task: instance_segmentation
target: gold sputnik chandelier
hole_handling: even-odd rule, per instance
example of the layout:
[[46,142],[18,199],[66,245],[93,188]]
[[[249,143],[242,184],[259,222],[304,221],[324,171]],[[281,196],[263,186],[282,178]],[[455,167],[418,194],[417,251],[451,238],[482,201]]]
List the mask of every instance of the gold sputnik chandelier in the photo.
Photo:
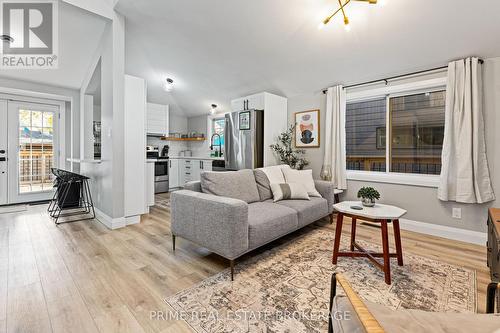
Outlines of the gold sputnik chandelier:
[[342,13],[343,18],[345,27],[348,28],[349,22],[348,15],[347,17],[345,8],[351,1],[355,1],[366,2],[370,4],[377,4],[377,0],[338,0],[339,5],[340,7],[334,11],[333,12],[333,13],[324,19],[321,23],[319,27],[320,29],[328,24],[333,17],[340,12]]

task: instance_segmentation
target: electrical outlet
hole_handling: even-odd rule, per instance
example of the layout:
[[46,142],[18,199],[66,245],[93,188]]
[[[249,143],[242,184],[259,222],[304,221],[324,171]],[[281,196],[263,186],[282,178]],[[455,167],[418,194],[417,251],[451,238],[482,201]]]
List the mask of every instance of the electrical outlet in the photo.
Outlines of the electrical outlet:
[[461,219],[462,217],[462,213],[461,208],[452,208],[452,217],[456,219]]

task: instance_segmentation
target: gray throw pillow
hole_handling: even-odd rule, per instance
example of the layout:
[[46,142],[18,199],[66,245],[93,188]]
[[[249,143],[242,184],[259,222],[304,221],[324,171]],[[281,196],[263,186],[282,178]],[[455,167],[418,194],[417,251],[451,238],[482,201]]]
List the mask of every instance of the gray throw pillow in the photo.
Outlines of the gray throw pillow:
[[269,180],[266,174],[260,169],[255,169],[254,172],[256,182],[260,198],[260,201],[264,201],[270,199],[274,198],[273,197]]
[[271,184],[271,188],[273,195],[273,201],[276,202],[283,200],[310,200],[308,193],[306,189],[302,184],[294,183],[283,183],[279,184]]
[[250,203],[260,201],[260,198],[255,179],[254,174],[252,170],[238,170],[240,171],[218,172],[205,172],[201,173],[201,184],[202,192],[209,194],[237,199]]

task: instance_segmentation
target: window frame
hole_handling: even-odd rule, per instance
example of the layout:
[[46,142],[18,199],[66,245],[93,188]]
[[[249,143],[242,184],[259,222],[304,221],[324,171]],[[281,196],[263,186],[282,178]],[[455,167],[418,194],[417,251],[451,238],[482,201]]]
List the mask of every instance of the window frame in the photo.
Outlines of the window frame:
[[391,125],[390,105],[389,100],[390,98],[422,93],[446,90],[446,84],[447,80],[445,76],[436,78],[395,85],[388,85],[384,87],[371,88],[367,88],[360,90],[346,92],[346,103],[358,102],[385,97],[386,101],[386,172],[375,171],[346,170],[348,180],[387,183],[437,188],[439,184],[440,175],[433,175],[391,172],[391,159],[390,140],[387,139],[387,135],[390,131]]
[[[214,115],[207,117],[209,118],[210,126],[210,138],[214,133],[215,135],[215,122],[219,120],[225,120],[225,115],[223,114],[221,115]],[[223,150],[225,145],[225,140],[224,139],[224,144],[220,145]],[[224,135],[225,137],[225,132]]]

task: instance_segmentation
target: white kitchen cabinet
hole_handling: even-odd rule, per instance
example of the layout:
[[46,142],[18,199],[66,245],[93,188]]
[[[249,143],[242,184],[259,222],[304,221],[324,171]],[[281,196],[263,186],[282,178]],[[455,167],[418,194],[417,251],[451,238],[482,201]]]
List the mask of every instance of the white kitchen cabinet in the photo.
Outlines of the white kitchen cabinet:
[[[171,164],[170,175],[170,188],[182,187],[187,183],[193,181],[200,181],[201,177],[201,173],[207,171],[212,171],[212,161],[203,159],[174,159],[170,159]],[[172,177],[178,177],[174,181]],[[176,167],[178,172],[177,174],[175,169]]]
[[270,145],[276,142],[278,136],[287,129],[288,123],[287,98],[265,92],[261,93],[255,94],[240,98],[231,101],[231,107],[233,112],[241,111],[248,109],[264,110],[264,166],[269,166],[278,164],[279,162],[270,147]]
[[231,105],[232,111],[238,111],[255,109],[258,110],[264,110],[265,104],[265,93],[260,93],[236,99],[231,101]]
[[183,185],[182,183],[181,185],[180,172],[181,172],[180,167],[180,160],[176,159],[169,159],[169,189],[174,189],[179,187]]
[[169,105],[164,105],[151,103],[147,103],[147,121],[146,128],[147,134],[159,135],[163,135],[168,136],[169,130]]
[[190,159],[185,159],[184,162],[183,160],[184,164],[183,172],[181,172],[182,185],[183,185],[188,182],[200,180],[200,170],[201,172],[200,164],[200,160]]
[[201,166],[200,174],[204,171],[212,171],[212,161],[210,160],[200,160],[200,168]]
[[155,203],[155,164],[154,162],[150,162],[146,164],[146,188],[147,206],[150,207],[154,205]]

